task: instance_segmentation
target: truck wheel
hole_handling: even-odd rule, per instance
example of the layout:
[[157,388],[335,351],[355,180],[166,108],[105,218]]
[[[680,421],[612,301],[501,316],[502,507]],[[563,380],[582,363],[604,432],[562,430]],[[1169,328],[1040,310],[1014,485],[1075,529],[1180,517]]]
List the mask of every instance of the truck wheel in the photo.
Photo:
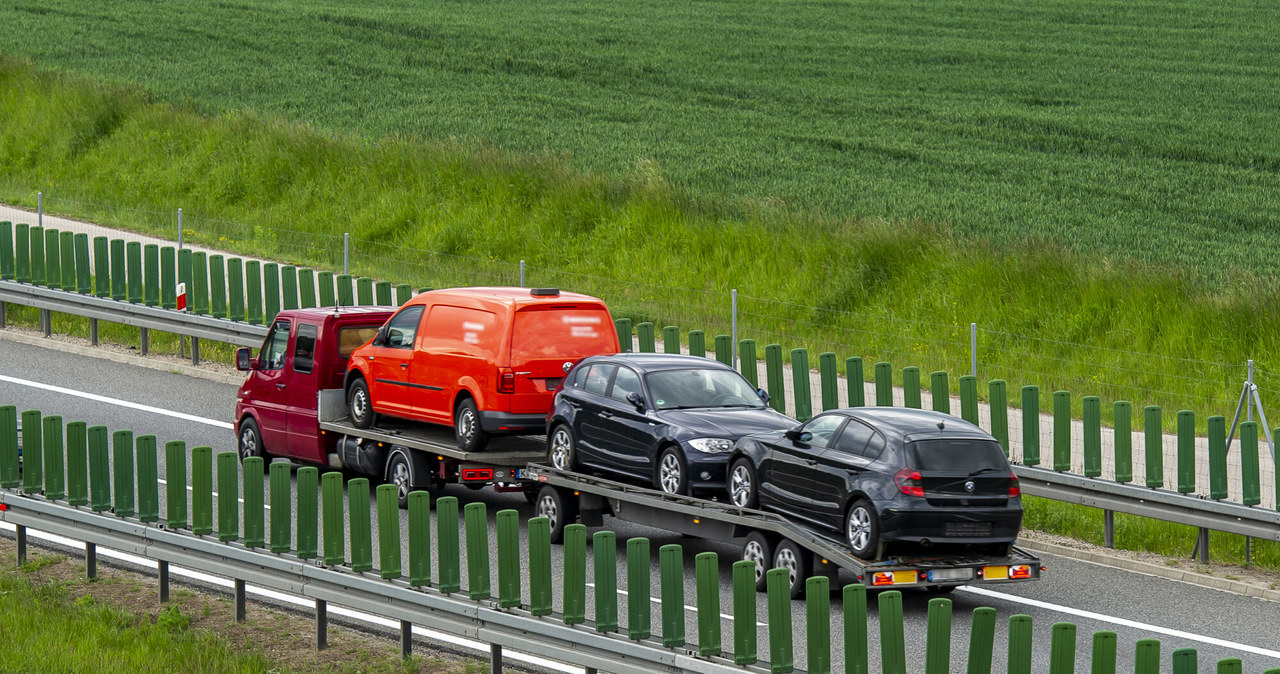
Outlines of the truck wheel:
[[545,485],[540,491],[535,504],[535,516],[545,517],[549,520],[550,528],[550,542],[554,544],[561,542],[565,526],[574,522],[577,516],[577,503],[563,491],[551,485]]
[[773,556],[773,546],[768,536],[758,531],[753,531],[747,537],[742,550],[742,560],[753,562],[755,566],[755,587],[757,592],[762,592],[766,589],[765,572],[770,568]]
[[351,385],[348,394],[348,404],[350,417],[354,426],[361,429],[368,429],[373,425],[375,418],[367,383],[361,378],[357,378]]
[[756,508],[758,499],[758,487],[755,468],[749,458],[741,457],[734,462],[730,470],[729,483],[729,488],[731,500],[735,505],[745,508]]
[[873,559],[878,555],[880,546],[878,517],[874,506],[868,500],[860,499],[851,506],[846,518],[846,533],[847,541],[853,554],[861,559]]
[[402,510],[408,508],[408,494],[414,490],[413,484],[412,469],[408,459],[400,451],[393,452],[387,461],[386,474],[388,482],[396,487],[399,506]]
[[576,444],[568,427],[564,424],[558,424],[553,430],[548,440],[548,460],[555,469],[567,471],[577,471]]
[[800,597],[803,593],[806,582],[810,574],[811,566],[809,552],[790,540],[783,540],[777,547],[774,554],[773,567],[785,569],[788,575],[789,594],[792,599]]
[[655,475],[655,488],[667,494],[688,495],[688,484],[687,465],[684,455],[678,447],[672,446],[667,448],[661,453]]
[[482,429],[477,406],[472,398],[464,398],[457,406],[454,422],[455,428],[455,434],[458,446],[464,452],[482,451],[488,442],[488,434]]
[[240,424],[238,451],[242,464],[245,459],[252,457],[262,457],[265,463],[269,458],[262,443],[260,430],[256,422],[251,417],[246,417]]

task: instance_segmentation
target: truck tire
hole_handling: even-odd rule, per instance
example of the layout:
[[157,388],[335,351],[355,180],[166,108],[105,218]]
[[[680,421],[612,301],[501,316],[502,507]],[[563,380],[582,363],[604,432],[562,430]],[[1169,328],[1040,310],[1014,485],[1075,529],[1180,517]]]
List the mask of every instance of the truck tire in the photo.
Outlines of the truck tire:
[[351,383],[347,398],[349,415],[355,428],[367,429],[373,426],[376,416],[373,410],[368,386],[363,378],[357,378]]
[[408,495],[415,489],[414,484],[412,465],[402,452],[397,451],[390,454],[387,461],[386,470],[386,478],[388,483],[392,484],[396,487],[398,501],[400,509],[408,509]]
[[809,552],[791,540],[783,540],[776,548],[774,554],[773,567],[784,569],[788,572],[788,580],[789,594],[792,599],[799,598],[804,592],[806,581],[810,575],[812,566]]
[[550,543],[557,544],[562,541],[564,527],[575,522],[577,515],[577,504],[573,497],[560,489],[551,485],[545,485],[539,493],[535,503],[535,516],[546,517],[550,524]]
[[753,531],[747,536],[742,549],[741,559],[755,563],[755,587],[757,592],[763,592],[766,588],[765,572],[772,566],[773,554],[773,543],[767,535],[759,531]]
[[457,406],[454,419],[455,435],[458,447],[465,452],[471,452],[482,451],[487,444],[489,436],[482,428],[477,406],[472,398],[466,397],[461,400]]
[[264,459],[264,463],[269,461],[270,459],[262,443],[261,432],[255,420],[251,417],[247,417],[241,422],[239,430],[238,452],[241,462],[250,457],[259,457]]

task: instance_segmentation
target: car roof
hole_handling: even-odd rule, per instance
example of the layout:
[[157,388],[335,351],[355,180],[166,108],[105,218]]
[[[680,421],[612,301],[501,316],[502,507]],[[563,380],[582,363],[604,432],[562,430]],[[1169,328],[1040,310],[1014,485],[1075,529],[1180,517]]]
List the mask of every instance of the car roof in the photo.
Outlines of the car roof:
[[611,360],[619,362],[624,362],[640,370],[648,372],[652,371],[696,368],[701,369],[722,369],[729,370],[733,369],[718,360],[689,355],[627,352],[613,355],[591,357],[591,361],[602,360]]
[[905,442],[925,439],[962,438],[994,440],[990,434],[978,427],[962,419],[936,411],[908,408],[884,407],[852,407],[835,411],[860,420],[878,429],[889,438]]

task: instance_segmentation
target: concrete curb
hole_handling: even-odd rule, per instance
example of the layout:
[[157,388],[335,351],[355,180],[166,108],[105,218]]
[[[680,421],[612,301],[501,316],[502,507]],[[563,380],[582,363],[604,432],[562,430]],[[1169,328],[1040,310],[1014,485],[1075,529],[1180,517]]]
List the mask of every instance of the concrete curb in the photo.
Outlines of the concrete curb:
[[88,357],[98,358],[133,366],[199,378],[215,382],[238,386],[245,380],[242,376],[230,375],[208,371],[193,365],[160,361],[147,357],[116,353],[103,349],[66,343],[37,336],[31,336],[9,330],[0,330],[0,339]]

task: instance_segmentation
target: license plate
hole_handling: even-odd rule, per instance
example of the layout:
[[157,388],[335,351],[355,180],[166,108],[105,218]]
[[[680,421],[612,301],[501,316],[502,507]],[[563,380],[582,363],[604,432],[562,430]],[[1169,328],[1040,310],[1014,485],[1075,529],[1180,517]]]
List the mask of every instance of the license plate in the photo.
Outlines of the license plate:
[[1003,580],[1008,579],[1008,566],[989,566],[983,568],[983,575],[986,580]]
[[938,582],[947,581],[965,581],[973,579],[973,569],[936,569],[928,571],[928,576],[930,581]]
[[989,536],[993,525],[989,522],[946,522],[943,533],[947,536]]
[[519,480],[524,478],[525,469],[517,468],[511,469],[511,479],[515,480]]

